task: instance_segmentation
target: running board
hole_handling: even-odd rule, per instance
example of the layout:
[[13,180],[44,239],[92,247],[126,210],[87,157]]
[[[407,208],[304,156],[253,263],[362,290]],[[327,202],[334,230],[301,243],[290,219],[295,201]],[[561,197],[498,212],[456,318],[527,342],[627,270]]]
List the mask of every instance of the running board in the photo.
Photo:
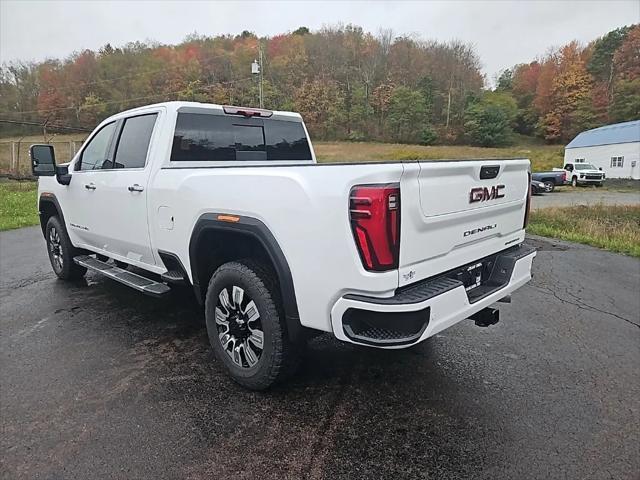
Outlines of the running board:
[[73,259],[75,263],[90,270],[100,273],[114,280],[141,292],[156,297],[160,297],[170,292],[170,287],[163,283],[148,278],[99,260],[90,256],[82,255],[84,256],[78,256]]

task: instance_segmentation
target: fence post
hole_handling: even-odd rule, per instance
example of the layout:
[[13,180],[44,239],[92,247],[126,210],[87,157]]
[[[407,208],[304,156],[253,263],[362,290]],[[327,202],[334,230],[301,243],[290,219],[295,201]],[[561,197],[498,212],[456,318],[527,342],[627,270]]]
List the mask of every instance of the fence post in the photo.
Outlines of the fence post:
[[13,140],[11,143],[11,172],[17,174],[16,167],[16,156],[15,143]]

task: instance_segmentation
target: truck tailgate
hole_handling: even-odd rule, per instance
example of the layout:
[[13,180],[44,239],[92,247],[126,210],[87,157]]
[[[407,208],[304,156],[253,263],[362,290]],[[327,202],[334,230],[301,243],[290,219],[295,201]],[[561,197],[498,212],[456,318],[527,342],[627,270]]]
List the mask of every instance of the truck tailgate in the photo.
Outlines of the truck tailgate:
[[399,285],[402,286],[447,271],[452,265],[461,266],[509,247],[524,240],[523,224],[529,186],[529,161],[525,159],[514,160],[449,161],[406,163],[401,182],[401,240],[399,270]]

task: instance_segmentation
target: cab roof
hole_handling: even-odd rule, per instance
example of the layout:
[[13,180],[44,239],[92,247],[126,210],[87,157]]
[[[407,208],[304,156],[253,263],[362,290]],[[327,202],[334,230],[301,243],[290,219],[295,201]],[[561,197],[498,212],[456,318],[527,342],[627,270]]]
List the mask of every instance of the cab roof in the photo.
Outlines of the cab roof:
[[262,110],[272,112],[273,116],[279,118],[288,117],[292,121],[301,121],[302,117],[299,113],[288,111],[282,111],[263,109],[259,109],[252,107],[240,107],[208,103],[181,101],[170,101],[146,105],[127,110],[119,113],[117,115],[132,113],[145,110],[150,108],[163,107],[170,111],[179,111],[210,110],[212,113],[225,114],[225,106],[228,110],[231,107],[239,109],[254,110]]

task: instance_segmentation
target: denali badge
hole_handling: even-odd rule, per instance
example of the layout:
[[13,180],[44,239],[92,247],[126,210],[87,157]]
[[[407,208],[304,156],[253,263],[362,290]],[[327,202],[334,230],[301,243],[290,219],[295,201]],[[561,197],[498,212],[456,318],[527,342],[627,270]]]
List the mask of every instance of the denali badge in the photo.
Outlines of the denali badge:
[[493,229],[497,227],[497,223],[492,225],[488,225],[470,230],[464,232],[463,237],[465,237],[485,231]]
[[486,187],[476,187],[471,189],[469,197],[469,203],[472,203],[497,199],[505,197],[504,193],[501,193],[501,189],[505,188],[505,185],[499,185],[493,186],[490,189]]

